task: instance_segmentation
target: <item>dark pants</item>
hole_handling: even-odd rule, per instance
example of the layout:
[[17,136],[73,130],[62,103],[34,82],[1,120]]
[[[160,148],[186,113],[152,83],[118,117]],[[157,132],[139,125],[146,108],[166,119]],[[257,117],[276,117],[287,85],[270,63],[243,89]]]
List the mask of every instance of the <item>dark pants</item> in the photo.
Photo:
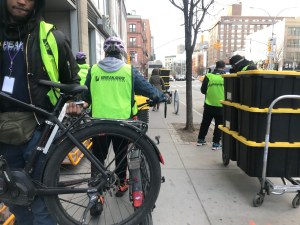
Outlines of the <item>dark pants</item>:
[[215,143],[219,143],[221,138],[221,131],[218,127],[218,125],[222,124],[223,116],[223,108],[221,107],[217,107],[209,106],[205,104],[204,109],[203,116],[199,132],[198,137],[198,139],[202,139],[204,140],[208,132],[208,130],[213,119],[214,119],[215,123],[214,131],[213,136],[213,142]]
[[[127,156],[128,142],[122,138],[114,137],[102,136],[98,136],[100,137],[93,138],[93,144],[92,151],[95,156],[100,160],[100,162],[104,164],[105,159],[108,157],[108,152],[111,141],[112,142],[115,155],[115,159],[116,173],[122,183],[126,181],[127,158]],[[92,167],[92,174],[94,173],[94,169]]]
[[[55,225],[57,224],[48,212],[45,204],[43,198],[36,196],[33,202],[30,206],[31,207],[13,205],[9,205],[10,211],[15,215],[18,225]],[[7,162],[9,166],[12,170],[16,168],[24,168],[26,162],[29,158],[39,139],[41,135],[41,131],[35,131],[32,138],[28,143],[21,145],[17,146],[0,143],[0,155],[4,155]],[[36,164],[33,176],[37,180],[39,177],[41,172],[41,168],[43,161],[45,157],[44,154],[40,154],[40,159]]]

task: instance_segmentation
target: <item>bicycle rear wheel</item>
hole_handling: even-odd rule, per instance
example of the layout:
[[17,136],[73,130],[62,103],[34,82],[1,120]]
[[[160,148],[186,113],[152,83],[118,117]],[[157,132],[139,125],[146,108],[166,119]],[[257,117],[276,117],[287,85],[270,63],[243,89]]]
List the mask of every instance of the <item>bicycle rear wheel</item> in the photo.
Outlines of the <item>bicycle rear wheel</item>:
[[174,113],[177,114],[178,114],[179,108],[179,95],[177,90],[175,90],[174,95]]
[[[115,225],[113,224],[128,225],[139,224],[151,211],[155,203],[159,193],[161,181],[161,171],[159,161],[150,142],[142,135],[134,129],[115,123],[105,124],[107,123],[96,123],[91,126],[86,126],[74,134],[74,137],[82,142],[85,140],[100,136],[106,140],[111,141],[111,139],[117,137],[122,139],[127,145],[123,158],[125,161],[129,160],[132,149],[139,149],[143,162],[142,175],[141,179],[143,184],[144,198],[142,205],[138,208],[133,207],[131,192],[127,191],[125,195],[121,197],[116,197],[116,189],[118,184],[122,182],[116,173],[117,168],[122,166],[115,163],[116,157],[119,157],[118,149],[113,149],[113,145],[110,142],[109,147],[107,157],[104,163],[108,171],[115,174],[115,181],[104,189],[98,191],[97,195],[104,199],[103,210],[100,216],[91,216],[89,211],[84,224],[94,225],[99,224]],[[44,184],[48,187],[58,187],[67,189],[64,194],[45,196],[45,202],[51,214],[56,216],[59,224],[68,225],[82,224],[81,221],[85,210],[89,202],[87,191],[91,184],[95,183],[95,176],[91,172],[93,163],[85,156],[77,166],[61,164],[70,151],[76,147],[68,138],[65,138],[54,151],[47,164],[44,175]],[[127,173],[126,181],[129,186],[135,182],[133,177],[131,177],[127,166],[123,172]],[[101,181],[101,176],[97,176]],[[82,193],[74,193],[78,191]]]

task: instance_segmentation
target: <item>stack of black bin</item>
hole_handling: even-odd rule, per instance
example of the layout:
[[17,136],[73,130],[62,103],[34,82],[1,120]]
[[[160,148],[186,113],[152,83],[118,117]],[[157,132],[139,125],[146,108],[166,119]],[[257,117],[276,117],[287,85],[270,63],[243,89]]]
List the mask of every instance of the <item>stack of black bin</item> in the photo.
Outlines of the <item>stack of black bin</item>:
[[239,78],[236,74],[225,74],[227,75],[223,75],[224,79],[225,102],[222,102],[223,106],[223,126],[230,132],[223,132],[222,135],[223,155],[227,158],[233,161],[236,161],[236,139],[232,138],[231,134],[232,130],[233,132],[238,130],[238,118],[237,120],[238,113],[238,109],[233,105],[240,102],[239,97],[240,97],[239,90],[240,87]]
[[170,86],[170,79],[169,74],[170,76],[170,70],[168,69],[160,69],[160,75],[162,78],[164,82],[166,89],[168,90]]
[[[300,72],[293,72],[253,70],[241,72],[235,75],[224,75],[225,99],[223,103],[224,109],[224,116],[223,125],[219,127],[223,132],[223,154],[227,154],[232,161],[236,160],[239,167],[249,176],[258,177],[262,177],[263,157],[265,142],[268,108],[273,100],[282,95],[300,95]],[[267,169],[267,177],[296,177],[300,176],[300,100],[284,99],[275,104],[272,112]]]

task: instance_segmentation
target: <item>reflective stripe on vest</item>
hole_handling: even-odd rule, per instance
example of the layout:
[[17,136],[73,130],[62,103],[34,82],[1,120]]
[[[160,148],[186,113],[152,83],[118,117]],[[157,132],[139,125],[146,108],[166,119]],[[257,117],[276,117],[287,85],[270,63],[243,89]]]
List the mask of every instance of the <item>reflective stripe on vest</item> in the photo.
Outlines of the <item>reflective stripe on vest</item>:
[[81,78],[80,83],[82,85],[84,85],[86,80],[86,77],[88,73],[89,68],[90,68],[89,64],[78,64],[78,65],[80,69],[80,72],[79,70],[78,74],[80,77]]
[[212,106],[220,107],[223,105],[219,102],[222,100],[224,100],[224,79],[221,75],[217,74],[208,73],[206,75],[209,80],[206,94],[205,101],[206,104]]
[[[42,59],[46,70],[51,81],[55,82],[59,82],[58,65],[58,48],[57,43],[54,36],[52,32],[50,32],[54,27],[54,25],[41,21],[40,24],[40,34],[39,32],[40,40],[40,47]],[[59,96],[59,91],[55,91],[55,92],[51,89],[47,94],[52,104],[55,105],[57,101],[57,96]]]
[[98,118],[123,119],[128,119],[131,117],[132,103],[132,81],[131,66],[126,64],[117,71],[113,72],[106,72],[97,65],[93,65],[91,72],[91,80],[90,87],[92,102],[92,116]]

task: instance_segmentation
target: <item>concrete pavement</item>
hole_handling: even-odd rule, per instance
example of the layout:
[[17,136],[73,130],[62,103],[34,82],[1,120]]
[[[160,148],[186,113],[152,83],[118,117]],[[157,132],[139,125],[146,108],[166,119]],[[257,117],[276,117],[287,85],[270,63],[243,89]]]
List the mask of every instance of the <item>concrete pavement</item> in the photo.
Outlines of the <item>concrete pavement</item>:
[[[166,182],[162,184],[160,194],[155,208],[153,212],[153,217],[154,225],[267,225],[300,225],[300,216],[299,209],[292,208],[292,201],[295,195],[294,193],[288,193],[281,195],[266,195],[263,205],[260,207],[253,207],[252,202],[253,198],[260,189],[260,184],[258,178],[249,176],[236,166],[236,162],[231,161],[228,167],[224,167],[222,163],[221,151],[212,151],[210,142],[207,146],[196,146],[196,142],[188,143],[182,142],[173,127],[171,123],[185,123],[185,109],[181,103],[180,108],[179,115],[173,114],[171,105],[168,105],[168,114],[167,119],[163,118],[163,104],[159,112],[154,112],[150,110],[150,119],[148,135],[153,139],[156,135],[160,135],[160,143],[158,146],[164,157],[166,165],[162,165],[162,175],[165,176]],[[199,124],[201,121],[201,115],[194,114],[194,122]],[[272,180],[277,184],[282,184],[280,180],[276,178]],[[211,137],[207,136],[207,141],[211,142]]]

